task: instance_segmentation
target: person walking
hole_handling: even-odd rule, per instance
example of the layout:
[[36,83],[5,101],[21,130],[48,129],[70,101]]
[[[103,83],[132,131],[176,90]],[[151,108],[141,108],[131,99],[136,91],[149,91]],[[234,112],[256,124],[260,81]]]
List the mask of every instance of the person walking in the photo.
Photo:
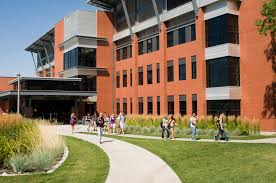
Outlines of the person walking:
[[124,112],[120,112],[119,119],[120,133],[121,134],[125,135],[124,134],[125,126],[125,122],[126,118],[123,113]]
[[91,113],[87,113],[87,116],[85,118],[85,124],[89,125],[88,126],[87,131],[89,131],[91,126],[92,126],[92,118],[90,114]]
[[218,131],[214,138],[215,138],[215,141],[218,141],[219,137],[219,135],[223,135],[221,136],[223,137],[225,141],[229,141],[229,140],[224,128],[226,125],[224,124],[225,116],[223,112],[222,112],[219,117],[217,124],[218,127]]
[[195,113],[193,113],[190,119],[190,127],[192,131],[192,140],[196,140],[196,130],[197,132],[196,127],[196,122],[197,118]]
[[173,141],[174,139],[175,126],[176,124],[175,119],[173,115],[171,115],[169,121],[169,125],[171,138]]
[[97,126],[97,130],[99,139],[99,143],[102,144],[103,143],[102,140],[103,131],[104,125],[104,118],[102,113],[100,113],[96,124]]
[[99,115],[97,111],[95,111],[92,118],[92,123],[93,131],[96,131],[97,123]]
[[72,135],[74,132],[74,127],[76,123],[76,117],[74,112],[72,112],[70,116],[70,123],[72,131]]
[[114,114],[113,112],[110,118],[110,122],[109,129],[110,133],[115,134],[116,124],[116,119],[114,115]]
[[165,130],[167,134],[166,139],[169,139],[170,133],[170,129],[169,128],[167,116],[164,116],[160,125],[162,130],[162,139],[164,139],[165,134]]

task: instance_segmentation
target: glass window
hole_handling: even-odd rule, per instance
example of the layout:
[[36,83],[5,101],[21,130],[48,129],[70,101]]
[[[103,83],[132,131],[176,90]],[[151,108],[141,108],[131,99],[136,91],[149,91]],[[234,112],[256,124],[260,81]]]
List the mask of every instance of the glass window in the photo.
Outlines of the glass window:
[[196,28],[195,24],[192,24],[191,27],[191,41],[195,41],[196,39],[196,30],[195,26]]
[[197,94],[192,94],[192,113],[198,114],[197,113]]
[[117,61],[120,61],[120,50],[116,50],[116,57]]
[[130,99],[130,114],[134,113],[133,112],[132,99],[131,97]]
[[186,31],[185,29],[186,29],[184,26],[182,29],[181,27],[178,31],[179,35],[179,44],[182,44],[186,42],[186,33],[185,35]]
[[187,108],[186,99],[186,95],[180,95],[179,98],[179,112],[181,116],[188,114],[187,113]]
[[186,62],[185,58],[180,58],[179,61],[179,80],[186,80]]
[[196,56],[192,56],[191,58],[192,62],[192,79],[196,79],[197,77],[197,67]]
[[167,10],[170,10],[175,8],[184,4],[193,1],[191,0],[167,0]]
[[240,86],[240,73],[239,58],[235,57],[224,57],[215,59],[207,60],[206,63],[206,71],[207,87],[214,87],[233,86]]
[[138,79],[139,79],[138,83],[139,85],[143,85],[143,67],[139,67],[138,70]]
[[160,110],[161,112],[160,107],[160,96],[157,96],[157,115],[160,115]]
[[132,69],[130,69],[130,86],[132,86]]
[[238,16],[236,15],[225,14],[208,20],[207,19],[205,23],[206,35],[206,47],[209,47],[227,43],[230,43],[239,44],[239,39],[238,20]]
[[173,35],[173,31],[169,32],[167,34],[167,47],[171,47],[174,46]]
[[122,48],[123,50],[123,59],[126,59],[127,57],[127,48],[126,47]]
[[117,88],[120,88],[120,72],[117,72],[116,75],[116,84]]
[[127,87],[127,71],[125,69],[123,72],[123,87]]
[[156,65],[156,79],[157,81],[155,82],[160,83],[160,65],[158,62]]
[[211,101],[207,101],[207,114],[210,115],[217,115],[223,112],[227,115],[236,115],[236,116],[240,115],[240,100],[209,100]]
[[168,114],[174,114],[174,96],[168,96]]
[[196,40],[195,24],[194,24],[183,27],[183,26],[175,30],[169,31],[167,34],[167,47],[171,47],[177,45],[186,43],[192,41]]
[[153,108],[152,97],[147,97],[147,114],[153,114]]
[[117,99],[116,101],[117,115],[120,113],[120,99]]
[[147,65],[147,84],[152,84],[152,65]]
[[174,80],[174,70],[173,61],[168,61],[167,64],[167,75],[168,79],[167,77],[168,81],[169,82],[175,81]]
[[143,114],[143,107],[144,109],[143,104],[143,97],[139,97],[138,100],[138,102],[139,114]]
[[127,99],[125,98],[123,98],[123,114],[125,114],[126,116],[127,112]]

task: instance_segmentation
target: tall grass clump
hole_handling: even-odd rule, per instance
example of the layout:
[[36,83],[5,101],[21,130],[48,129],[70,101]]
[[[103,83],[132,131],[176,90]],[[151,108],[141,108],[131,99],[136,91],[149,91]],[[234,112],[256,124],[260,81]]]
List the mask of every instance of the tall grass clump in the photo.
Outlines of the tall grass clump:
[[[236,135],[255,135],[260,133],[260,121],[256,119],[241,118],[240,116],[228,115],[225,121],[226,129],[230,132]],[[129,115],[127,117],[126,124],[132,127],[127,131],[135,133],[135,131],[141,133],[146,132],[147,135],[149,130],[143,127],[150,127],[150,133],[153,134],[154,129],[160,129],[160,124],[163,118],[162,116],[148,115]],[[197,121],[197,129],[201,129],[201,133],[206,134],[213,134],[215,129],[217,131],[217,125],[218,117],[209,115],[207,116],[198,116]],[[189,129],[189,122],[190,116],[184,115],[186,116],[175,115],[176,124],[176,128],[185,129]],[[185,134],[181,131],[176,131],[176,134]]]
[[[2,118],[5,123],[1,123],[0,134],[0,145],[5,148],[1,148],[0,153],[3,153],[2,157],[5,157],[2,162],[2,169],[4,164],[6,168],[11,169],[17,173],[29,172],[46,171],[50,169],[54,164],[62,155],[64,151],[64,143],[62,137],[58,135],[56,127],[44,120],[34,120],[26,119],[21,116],[13,115],[8,115],[6,116],[0,116],[0,120]],[[8,154],[8,157],[5,153],[12,149],[15,149]],[[11,140],[4,139],[6,137]],[[12,142],[15,141],[16,143]]]
[[36,140],[39,139],[39,129],[36,123],[34,123],[30,120],[25,119],[21,116],[17,115],[2,115],[0,118],[0,167],[3,167],[5,161],[6,162],[12,155],[19,154],[25,154],[29,153],[39,145],[39,142]]

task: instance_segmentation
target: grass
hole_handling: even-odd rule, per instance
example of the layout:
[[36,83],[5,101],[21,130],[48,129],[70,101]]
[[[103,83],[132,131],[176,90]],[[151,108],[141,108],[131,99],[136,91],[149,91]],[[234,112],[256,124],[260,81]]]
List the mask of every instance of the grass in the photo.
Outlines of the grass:
[[251,144],[229,143],[216,143],[194,142],[172,141],[153,140],[130,138],[118,136],[109,136],[111,137],[131,143],[146,149],[157,155],[165,161],[177,174],[184,183],[221,183],[219,182],[227,183],[271,183],[276,182],[276,145],[268,144]]
[[19,183],[23,182],[34,183],[57,182],[68,183],[74,182],[87,183],[85,182],[94,183],[101,183],[105,182],[109,169],[109,161],[107,155],[99,148],[97,146],[87,142],[69,137],[66,137],[65,140],[67,145],[69,149],[69,155],[67,159],[64,164],[60,167],[52,174],[29,175],[25,176],[7,177],[0,177],[0,183],[12,183],[14,182]]

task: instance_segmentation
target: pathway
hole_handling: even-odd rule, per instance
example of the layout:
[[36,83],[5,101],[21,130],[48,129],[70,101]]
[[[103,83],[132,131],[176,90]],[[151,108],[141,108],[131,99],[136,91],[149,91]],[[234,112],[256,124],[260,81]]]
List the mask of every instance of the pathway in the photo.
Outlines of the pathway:
[[[99,144],[97,136],[77,133],[71,134],[71,130],[69,125],[65,125],[63,126],[59,126],[59,132],[63,135],[70,136],[87,141],[96,145],[103,149],[108,156],[110,165],[109,173],[106,182],[107,183],[166,183],[170,182],[177,183],[181,183],[180,179],[175,173],[165,162],[155,155],[148,151],[140,147],[118,140],[110,138],[103,137],[104,144]],[[83,131],[83,128],[79,127],[76,131]]]

